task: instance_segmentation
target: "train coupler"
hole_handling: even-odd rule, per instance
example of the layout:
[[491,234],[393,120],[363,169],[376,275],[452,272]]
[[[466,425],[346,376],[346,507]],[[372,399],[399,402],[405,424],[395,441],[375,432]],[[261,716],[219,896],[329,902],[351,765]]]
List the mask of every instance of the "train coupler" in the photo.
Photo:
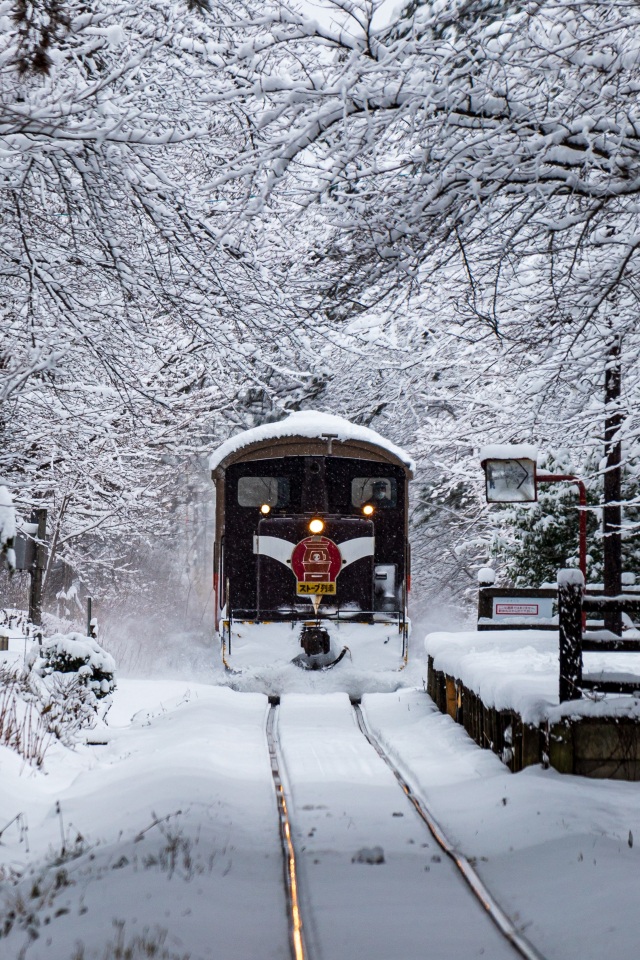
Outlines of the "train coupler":
[[329,654],[330,650],[330,638],[329,633],[325,628],[318,626],[305,624],[302,630],[300,642],[305,654],[309,657]]
[[320,670],[324,671],[329,669],[338,664],[348,652],[351,657],[351,652],[347,646],[344,646],[340,653],[336,657],[330,650],[326,653],[322,653],[309,655],[305,653],[301,653],[291,662],[302,669],[315,671]]

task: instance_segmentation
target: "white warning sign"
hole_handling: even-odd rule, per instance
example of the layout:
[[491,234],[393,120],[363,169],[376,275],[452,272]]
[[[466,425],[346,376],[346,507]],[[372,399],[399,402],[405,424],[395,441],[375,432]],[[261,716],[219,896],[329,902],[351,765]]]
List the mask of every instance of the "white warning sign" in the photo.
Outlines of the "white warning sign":
[[549,619],[553,616],[553,598],[527,598],[526,602],[515,599],[495,597],[494,601],[493,614],[494,619],[508,618]]

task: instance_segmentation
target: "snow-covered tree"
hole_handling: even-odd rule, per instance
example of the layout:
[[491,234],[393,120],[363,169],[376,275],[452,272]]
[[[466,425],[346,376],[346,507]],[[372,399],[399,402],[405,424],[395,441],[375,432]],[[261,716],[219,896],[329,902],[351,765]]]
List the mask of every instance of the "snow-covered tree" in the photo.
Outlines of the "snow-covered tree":
[[[525,396],[537,398],[522,429],[565,431],[568,437],[585,432],[584,407],[602,383],[612,344],[622,338],[628,390],[633,396],[637,378],[637,251],[635,91],[640,72],[636,40],[640,12],[622,0],[606,4],[551,0],[531,6],[502,2],[410,3],[401,17],[389,24],[383,3],[360,0],[348,4],[328,2],[314,21],[296,4],[276,1],[257,6],[247,3],[230,23],[225,83],[211,94],[211,103],[233,102],[246,111],[251,130],[242,150],[225,168],[224,178],[236,177],[255,195],[252,210],[269,201],[298,223],[315,204],[324,227],[310,240],[304,262],[317,303],[339,317],[386,306],[402,286],[407,292],[451,285],[435,324],[474,338],[493,337],[494,355],[508,358],[509,375],[522,381],[536,367],[536,382],[524,385]],[[587,412],[587,430],[602,414]],[[562,421],[545,422],[547,410]]]
[[224,211],[239,193],[236,186],[208,188],[218,163],[238,150],[240,121],[232,109],[208,106],[205,95],[221,67],[213,35],[223,27],[210,20],[205,43],[201,13],[182,5],[101,3],[25,4],[0,2],[0,206],[4,230],[0,242],[0,284],[3,335],[0,345],[0,470],[13,484],[19,506],[47,505],[49,512],[49,573],[59,557],[86,572],[129,567],[132,545],[156,540],[166,530],[167,514],[181,489],[184,468],[244,420],[246,389],[269,390],[277,400],[315,380],[307,360],[313,352],[298,330],[298,309],[283,300],[279,270],[256,256],[266,237],[262,224],[232,226]]
[[[495,0],[412,1],[399,15],[379,0],[327,1],[313,12],[292,0],[229,0],[221,4],[80,4],[0,0],[0,172],[3,233],[0,248],[3,339],[0,349],[0,470],[14,485],[19,505],[48,504],[54,558],[97,570],[132,569],[140,552],[169,541],[200,454],[233,431],[305,406],[321,406],[372,426],[416,451],[423,465],[416,502],[417,550],[426,579],[437,573],[468,579],[490,538],[475,451],[486,441],[534,440],[542,449],[568,448],[575,462],[586,463],[603,440],[603,421],[619,419],[626,469],[632,477],[638,460],[637,201],[638,8],[620,0],[606,4],[549,0],[531,6]],[[603,404],[617,349],[622,367],[621,398]]]
[[[637,328],[637,140],[635,92],[640,76],[637,46],[638,11],[626,3],[592,4],[553,0],[531,7],[505,3],[411,4],[401,22],[385,25],[380,4],[334,4],[334,23],[312,23],[279,4],[274,20],[253,43],[251,67],[270,58],[269,81],[262,89],[270,109],[260,126],[257,150],[265,172],[262,191],[269,196],[295,192],[302,207],[318,199],[326,222],[335,228],[315,245],[316,258],[340,265],[334,272],[344,311],[388,302],[401,286],[413,292],[412,304],[429,301],[430,288],[441,288],[431,308],[433,326],[456,336],[469,376],[458,376],[458,402],[451,440],[454,446],[492,429],[494,439],[534,439],[544,446],[567,444],[583,459],[594,439],[608,435],[606,476],[612,476],[618,440],[623,439],[627,471],[637,470],[638,337]],[[614,364],[622,366],[621,397],[610,391]],[[608,504],[618,495],[604,491]],[[471,344],[477,355],[467,362]]]

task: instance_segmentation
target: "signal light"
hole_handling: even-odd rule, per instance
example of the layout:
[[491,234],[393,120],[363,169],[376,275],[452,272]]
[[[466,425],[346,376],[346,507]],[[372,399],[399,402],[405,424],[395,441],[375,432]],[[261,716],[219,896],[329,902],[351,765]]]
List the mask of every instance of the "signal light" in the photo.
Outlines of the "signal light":
[[260,506],[260,511],[263,515],[267,515],[271,512],[271,508],[269,504],[265,503]]
[[309,529],[311,533],[316,534],[320,534],[324,529],[324,523],[320,518],[315,518],[310,521],[309,525]]
[[365,504],[362,509],[363,514],[366,516],[371,516],[374,512],[375,507],[371,504]]

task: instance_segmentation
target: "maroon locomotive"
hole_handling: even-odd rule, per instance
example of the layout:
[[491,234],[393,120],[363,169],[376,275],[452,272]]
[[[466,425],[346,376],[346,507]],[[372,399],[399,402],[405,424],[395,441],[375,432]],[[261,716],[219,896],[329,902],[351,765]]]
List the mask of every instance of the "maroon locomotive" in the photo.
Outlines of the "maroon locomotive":
[[[365,648],[371,648],[377,665],[388,666],[391,659],[406,660],[408,625],[406,610],[409,585],[409,550],[407,536],[407,489],[413,466],[407,454],[371,430],[330,415],[306,412],[244,432],[223,444],[210,460],[216,488],[216,532],[214,554],[215,623],[221,638],[225,664],[235,667],[285,658],[311,668],[325,667],[341,660],[347,647],[352,657]],[[257,624],[271,629],[252,630]]]

